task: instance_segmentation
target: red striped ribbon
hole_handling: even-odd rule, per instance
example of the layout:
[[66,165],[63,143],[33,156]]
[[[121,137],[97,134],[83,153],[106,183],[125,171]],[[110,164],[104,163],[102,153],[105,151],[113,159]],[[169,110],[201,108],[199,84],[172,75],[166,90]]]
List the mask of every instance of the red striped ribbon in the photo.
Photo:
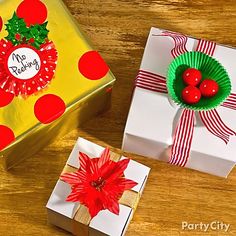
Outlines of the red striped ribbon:
[[[214,135],[220,138],[227,144],[231,135],[236,135],[236,133],[225,125],[223,121],[218,113],[214,108],[213,110],[205,111],[200,111],[199,114],[202,121],[208,130],[210,132]],[[216,43],[208,41],[203,40],[199,40],[199,42],[196,51],[199,51],[209,55],[209,56],[213,56],[216,47]],[[236,98],[235,94],[231,94],[228,98],[222,105],[227,107],[230,108],[236,105],[235,100],[236,102]]]
[[[183,110],[174,134],[173,141],[169,163],[180,166],[185,166],[189,158],[190,154],[193,135],[194,128],[195,112],[191,110],[185,109]],[[203,123],[206,127],[209,132],[221,139],[227,144],[231,135],[236,135],[234,131],[227,127],[223,121],[220,117],[216,109],[208,111],[200,111],[199,114],[201,119]],[[142,70],[140,70],[136,78],[135,82],[135,86],[156,92],[164,93],[168,93],[166,86],[166,78],[157,74]],[[187,40],[186,36],[171,32],[166,31],[159,35],[152,35],[155,36],[167,36],[171,37],[174,41],[174,47],[171,51],[171,53],[174,58],[186,52],[187,52],[186,46]],[[202,52],[211,56],[213,55],[216,47],[216,44],[213,42],[203,40],[199,40],[196,50]],[[231,94],[228,98],[221,106],[236,110],[236,94]]]
[[187,40],[188,40],[187,36],[178,34],[178,33],[167,31],[163,31],[161,35],[152,35],[155,36],[166,36],[171,37],[174,41],[174,47],[171,51],[173,58],[175,58],[184,53],[187,52],[186,43],[187,45]]
[[196,51],[202,52],[210,56],[213,56],[216,46],[216,43],[213,42],[200,39],[197,46]]
[[195,114],[194,110],[184,109],[181,115],[179,122],[175,131],[174,139],[171,152],[171,157],[169,163],[172,164],[180,166],[185,166],[188,160],[190,152],[193,135],[194,127]]
[[135,81],[135,85],[138,87],[156,92],[165,93],[167,93],[166,80],[166,78],[161,76],[147,71],[141,70],[140,70],[137,76]]
[[172,38],[174,41],[175,45],[173,49],[172,48],[171,53],[173,57],[174,58],[175,58],[180,55],[186,52],[187,52],[186,43],[187,45],[187,40],[188,40],[187,36],[178,34],[173,32],[165,31],[164,31],[162,35],[164,36],[168,36]]
[[235,93],[231,93],[230,95],[222,105],[223,106],[227,108],[233,109],[236,110],[236,95]]
[[199,114],[202,121],[208,130],[210,132],[214,135],[220,138],[227,144],[231,135],[236,135],[236,133],[232,130],[226,126],[222,119],[220,117],[218,113],[214,108],[213,110],[207,111],[199,111]]

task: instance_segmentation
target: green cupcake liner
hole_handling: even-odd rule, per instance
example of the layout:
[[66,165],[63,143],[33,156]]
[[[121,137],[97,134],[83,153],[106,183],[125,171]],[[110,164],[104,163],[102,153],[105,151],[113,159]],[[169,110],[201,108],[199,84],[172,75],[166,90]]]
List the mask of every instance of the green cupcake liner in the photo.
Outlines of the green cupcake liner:
[[[181,106],[181,107],[199,111],[202,110],[209,110],[213,109],[217,107],[224,102],[226,98],[230,95],[231,91],[231,82],[227,72],[224,68],[218,61],[211,57],[201,52],[193,52],[195,51],[185,53],[179,56],[172,61],[168,69],[167,76],[167,87],[169,95],[175,103]],[[183,72],[189,68],[195,68],[201,71],[202,75],[202,81],[207,78],[215,80],[219,86],[219,90],[217,94],[213,97],[209,98],[202,97],[200,101],[196,104],[186,104],[182,99],[181,95],[182,91],[186,86],[182,78]]]

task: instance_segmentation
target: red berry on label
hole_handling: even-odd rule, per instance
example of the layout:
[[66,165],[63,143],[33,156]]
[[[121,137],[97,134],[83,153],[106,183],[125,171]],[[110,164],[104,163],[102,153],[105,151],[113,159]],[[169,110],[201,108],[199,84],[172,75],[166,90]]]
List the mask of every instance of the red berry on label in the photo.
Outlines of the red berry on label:
[[206,79],[200,84],[200,88],[199,86],[202,96],[207,97],[211,97],[215,96],[218,92],[219,91],[219,87],[217,82],[211,79]]
[[182,92],[182,98],[185,103],[190,104],[195,104],[199,102],[201,98],[201,94],[200,90],[196,87],[192,86],[188,86],[184,88]]
[[187,86],[188,85],[197,86],[200,82],[202,78],[202,75],[200,71],[194,68],[187,68],[189,69],[185,70],[182,76],[183,80]]
[[33,44],[35,42],[34,38],[30,38],[28,42],[31,44]]
[[21,35],[17,33],[16,35],[15,33],[15,39],[19,41],[20,41],[21,37]]

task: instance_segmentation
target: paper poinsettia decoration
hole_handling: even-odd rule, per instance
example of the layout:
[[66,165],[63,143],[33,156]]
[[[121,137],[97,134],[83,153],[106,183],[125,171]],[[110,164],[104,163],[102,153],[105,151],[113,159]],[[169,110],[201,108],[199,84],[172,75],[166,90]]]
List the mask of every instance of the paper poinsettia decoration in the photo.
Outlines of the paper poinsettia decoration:
[[1,39],[0,44],[0,88],[7,92],[14,94],[16,96],[21,96],[26,97],[39,91],[47,86],[54,76],[57,62],[57,52],[53,42],[49,41],[48,36],[47,21],[41,24],[37,23],[34,24],[30,23],[25,11],[23,12],[26,16],[24,18],[18,17],[22,15],[22,7],[30,3],[28,1],[24,1],[19,6],[16,13],[13,14],[13,16],[6,25],[6,29],[8,33],[5,39]]
[[128,165],[130,160],[126,159],[116,162],[110,160],[110,152],[107,147],[102,153],[99,158],[91,158],[83,153],[79,152],[80,169],[74,173],[67,173],[62,175],[61,179],[71,185],[71,194],[67,197],[67,201],[75,202],[79,202],[87,207],[92,218],[96,216],[99,212],[106,209],[117,215],[119,214],[119,200],[124,192],[125,191],[133,188],[137,183],[131,180],[125,178],[124,173]]

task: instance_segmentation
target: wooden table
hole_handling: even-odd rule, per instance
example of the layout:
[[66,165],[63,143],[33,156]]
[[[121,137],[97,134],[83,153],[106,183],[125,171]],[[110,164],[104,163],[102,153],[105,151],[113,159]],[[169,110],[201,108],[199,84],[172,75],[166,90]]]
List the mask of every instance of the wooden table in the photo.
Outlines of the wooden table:
[[[117,78],[117,82],[114,89],[112,109],[105,114],[95,118],[86,124],[79,130],[75,130],[62,139],[56,142],[19,166],[7,173],[1,173],[0,182],[0,235],[25,236],[69,235],[65,232],[55,227],[48,225],[45,206],[58,177],[78,136],[84,137],[103,145],[108,145],[115,148],[121,148],[122,136],[130,103],[130,98],[134,79],[139,67],[145,43],[150,27],[154,26],[212,40],[221,43],[236,46],[236,7],[235,0],[210,0],[206,1],[198,0],[194,1],[178,0],[65,0],[65,2],[93,43],[106,60]],[[163,236],[190,235],[236,235],[236,168],[230,175],[228,179],[224,179],[197,172],[192,170],[175,167],[161,162],[141,157],[133,156],[134,159],[151,167],[152,171],[145,191],[133,220],[130,225],[127,234],[128,236],[159,235]],[[203,232],[198,230],[194,231],[181,231],[182,220],[191,223],[210,223],[214,220],[231,224],[230,231],[224,234],[223,230]]]

